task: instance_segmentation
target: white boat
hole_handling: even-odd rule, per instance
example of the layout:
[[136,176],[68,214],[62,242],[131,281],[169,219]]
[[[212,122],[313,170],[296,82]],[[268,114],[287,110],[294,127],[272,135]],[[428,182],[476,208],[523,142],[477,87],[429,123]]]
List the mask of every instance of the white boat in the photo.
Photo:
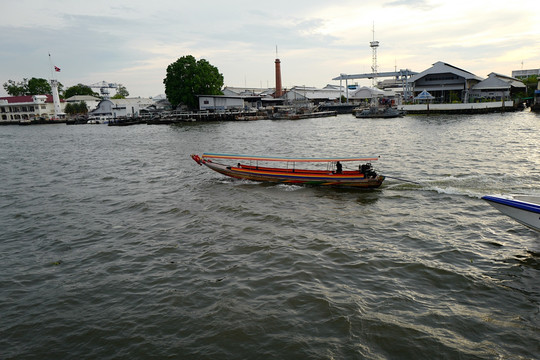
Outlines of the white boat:
[[491,196],[487,196],[481,197],[495,208],[504,214],[512,218],[522,224],[537,231],[540,231],[540,196],[517,195],[510,198]]
[[87,124],[108,124],[109,122],[107,117],[103,116],[90,116],[88,119]]

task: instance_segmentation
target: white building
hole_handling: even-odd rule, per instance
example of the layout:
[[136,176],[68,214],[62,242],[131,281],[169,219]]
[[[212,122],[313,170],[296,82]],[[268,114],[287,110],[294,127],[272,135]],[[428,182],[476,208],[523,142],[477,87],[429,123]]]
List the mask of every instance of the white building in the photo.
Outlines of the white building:
[[96,109],[89,113],[90,116],[96,116],[110,118],[121,118],[125,117],[130,118],[138,117],[141,110],[154,104],[153,100],[149,98],[129,98],[125,99],[108,99],[100,101]]
[[310,102],[314,104],[324,103],[329,102],[339,102],[342,95],[345,95],[343,89],[338,86],[327,86],[321,89],[313,87],[300,86],[296,86],[286,91],[283,97],[287,102]]
[[376,88],[363,86],[353,91],[349,91],[349,99],[352,100],[362,100],[360,101],[370,100],[374,98],[379,98],[383,97],[390,98],[396,98],[396,93],[392,90],[383,90]]
[[540,69],[528,69],[526,70],[513,70],[512,73],[512,77],[515,78],[524,78],[535,75],[540,76]]
[[[244,109],[245,105],[244,97],[236,95],[231,96],[223,95],[199,95],[199,109],[202,111],[213,110],[237,110]],[[260,97],[257,98],[260,100]]]
[[88,111],[92,111],[97,108],[98,105],[101,100],[102,99],[93,96],[87,95],[76,95],[69,98],[65,99],[66,103],[78,104],[84,101],[87,105]]
[[[55,112],[53,99],[53,95],[25,95],[23,96],[0,97],[0,122],[14,122],[43,119],[44,120],[48,120],[54,118]],[[65,107],[65,103],[62,99],[60,102],[60,109],[63,111]]]

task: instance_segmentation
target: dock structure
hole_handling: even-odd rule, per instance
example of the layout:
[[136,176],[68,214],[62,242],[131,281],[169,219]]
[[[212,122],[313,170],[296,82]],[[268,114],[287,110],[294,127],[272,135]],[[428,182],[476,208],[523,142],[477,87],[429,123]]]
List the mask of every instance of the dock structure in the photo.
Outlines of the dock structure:
[[174,111],[157,114],[145,114],[142,116],[136,117],[118,118],[109,120],[109,126],[123,126],[140,124],[159,125],[164,125],[187,122],[202,121],[231,121],[238,120],[238,117],[243,116],[256,116],[256,112],[231,111],[223,112],[216,112],[202,111],[196,112]]
[[338,115],[336,111],[318,111],[301,113],[295,112],[275,112],[269,110],[265,111],[235,111],[213,112],[206,111],[192,112],[185,112],[173,111],[154,115],[148,114],[144,116],[136,117],[118,118],[109,120],[108,126],[125,126],[141,124],[156,125],[161,125],[178,124],[188,122],[202,122],[225,121],[241,121],[264,120],[294,120],[312,118],[329,117]]

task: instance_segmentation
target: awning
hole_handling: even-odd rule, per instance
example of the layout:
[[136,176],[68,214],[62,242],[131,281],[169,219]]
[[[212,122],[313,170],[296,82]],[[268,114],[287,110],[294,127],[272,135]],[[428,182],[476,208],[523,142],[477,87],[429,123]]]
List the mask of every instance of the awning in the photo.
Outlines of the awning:
[[248,155],[232,154],[210,153],[203,153],[202,158],[230,159],[243,160],[269,161],[288,162],[320,162],[353,161],[374,161],[378,160],[378,157],[345,157],[323,158],[303,158],[283,157],[261,156]]
[[434,99],[434,98],[430,93],[425,90],[422,91],[422,92],[415,97],[413,98],[419,100],[423,100]]

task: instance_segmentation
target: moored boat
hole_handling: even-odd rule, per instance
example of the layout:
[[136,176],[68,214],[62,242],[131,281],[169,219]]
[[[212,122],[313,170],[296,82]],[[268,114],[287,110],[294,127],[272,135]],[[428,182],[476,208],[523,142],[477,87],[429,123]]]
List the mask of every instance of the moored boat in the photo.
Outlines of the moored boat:
[[[275,157],[223,154],[212,153],[205,153],[200,156],[194,154],[190,155],[200,166],[204,165],[221,174],[235,178],[266,182],[309,185],[366,188],[378,188],[386,178],[376,173],[372,166],[370,161],[377,161],[377,157],[299,158]],[[343,170],[341,162],[359,162],[358,170]],[[297,168],[296,165],[305,163],[319,164],[312,169]],[[274,167],[268,164],[278,162],[283,163],[285,167]],[[234,164],[224,164],[217,161],[228,160]]]
[[517,195],[510,198],[499,197],[495,196],[483,196],[482,198],[495,208],[504,214],[512,218],[518,222],[528,227],[537,231],[540,231],[540,196]]
[[357,118],[395,118],[404,116],[403,112],[395,108],[389,107],[384,107],[372,106],[372,107],[361,109],[355,109],[354,113]]

